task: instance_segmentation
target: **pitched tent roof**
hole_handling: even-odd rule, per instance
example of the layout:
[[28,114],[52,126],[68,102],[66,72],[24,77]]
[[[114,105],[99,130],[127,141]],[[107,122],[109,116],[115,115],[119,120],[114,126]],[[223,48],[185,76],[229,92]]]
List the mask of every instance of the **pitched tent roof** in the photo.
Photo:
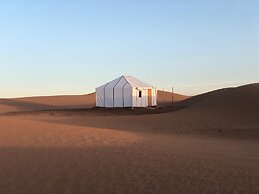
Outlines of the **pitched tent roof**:
[[152,87],[152,86],[148,84],[143,82],[132,76],[123,76],[132,87]]
[[117,82],[123,78],[125,79],[128,84],[132,87],[152,87],[151,85],[143,82],[132,76],[123,76],[125,75],[121,76],[120,77],[105,84],[99,87],[105,87],[111,85],[115,86],[113,85],[115,84],[116,85]]

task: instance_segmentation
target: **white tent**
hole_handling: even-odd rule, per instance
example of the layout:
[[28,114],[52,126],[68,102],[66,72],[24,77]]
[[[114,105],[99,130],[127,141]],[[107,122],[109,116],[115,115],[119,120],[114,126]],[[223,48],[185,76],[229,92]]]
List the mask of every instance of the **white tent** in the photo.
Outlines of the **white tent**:
[[157,104],[157,93],[156,89],[152,86],[141,81],[131,76],[122,76],[101,86],[97,88],[96,89],[96,106],[99,107],[141,107],[156,106]]

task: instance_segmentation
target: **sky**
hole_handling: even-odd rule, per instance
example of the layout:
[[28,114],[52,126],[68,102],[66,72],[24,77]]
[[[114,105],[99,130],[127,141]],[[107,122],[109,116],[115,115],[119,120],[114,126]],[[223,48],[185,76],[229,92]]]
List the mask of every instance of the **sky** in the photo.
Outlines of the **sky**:
[[2,0],[0,4],[0,98],[30,96],[70,94],[82,94],[93,92],[95,88],[122,75],[129,75],[134,76],[161,89],[169,90],[173,84],[176,92],[188,95],[194,95],[219,88],[242,85],[259,81],[259,0],[220,0],[216,1],[170,0],[132,0],[86,1],[73,0],[68,1],[48,0],[41,1],[31,0]]

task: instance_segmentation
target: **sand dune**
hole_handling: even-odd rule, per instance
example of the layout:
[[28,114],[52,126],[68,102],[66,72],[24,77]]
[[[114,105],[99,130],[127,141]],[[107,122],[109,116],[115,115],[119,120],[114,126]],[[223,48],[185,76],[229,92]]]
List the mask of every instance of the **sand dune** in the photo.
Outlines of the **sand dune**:
[[189,111],[196,111],[210,113],[216,113],[228,116],[233,115],[231,116],[254,117],[259,115],[259,83],[254,84],[246,85],[234,88],[228,88],[214,91],[196,96],[193,97],[178,103],[178,105],[182,105],[187,106]]
[[[251,84],[232,88],[226,88],[213,91],[195,96],[182,101],[180,104],[183,104],[187,106],[191,106],[197,104],[201,107],[214,106],[214,107],[218,106],[227,108],[233,106],[239,105],[243,107],[248,107],[254,104],[255,108],[259,108],[259,101],[257,100],[259,96],[259,83],[253,83],[255,84]],[[207,103],[209,104],[204,104]]]
[[[131,115],[85,114],[67,115],[64,110],[55,115],[44,112],[44,114],[28,114],[12,116],[0,116],[0,193],[10,193],[14,194],[25,193],[61,193],[183,193],[259,193],[259,156],[258,83],[240,87],[220,90],[196,96],[176,104],[187,106],[186,108],[172,112],[160,114]],[[4,111],[34,110],[48,108],[81,106],[86,98],[93,99],[94,93],[89,96],[40,97],[34,98],[0,100],[0,108]]]

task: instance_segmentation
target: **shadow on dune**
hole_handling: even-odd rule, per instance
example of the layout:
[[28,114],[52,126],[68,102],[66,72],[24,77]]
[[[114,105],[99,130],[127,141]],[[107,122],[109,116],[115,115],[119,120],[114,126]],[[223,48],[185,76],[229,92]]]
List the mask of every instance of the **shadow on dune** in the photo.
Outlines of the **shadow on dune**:
[[239,151],[234,151],[238,155],[231,154],[227,151],[220,152],[204,148],[202,149],[192,150],[193,140],[191,145],[184,146],[180,144],[173,143],[172,148],[166,147],[150,149],[149,145],[143,146],[111,147],[107,146],[80,148],[73,147],[55,148],[28,148],[0,147],[0,193],[10,193],[14,194],[25,193],[53,193],[57,194],[62,193],[172,193],[209,193],[217,191],[220,192],[253,193],[258,191],[258,177],[259,167],[257,162],[253,162],[256,156],[252,155],[238,157]]
[[134,108],[104,108],[100,107],[86,108],[74,108],[74,107],[63,109],[60,107],[52,109],[41,110],[12,112],[3,113],[3,115],[14,116],[36,115],[41,115],[62,116],[113,116],[134,115],[144,115],[157,114],[173,112],[186,108],[187,107],[177,106],[168,106],[166,107],[150,107],[146,108],[142,107]]
[[[168,134],[193,134],[211,136],[225,137],[229,137],[245,139],[259,139],[259,123],[256,121],[252,122],[244,120],[243,121],[231,120],[227,120],[227,121],[223,118],[209,118],[205,120],[202,116],[203,120],[200,118],[199,120],[199,115],[189,117],[189,115],[186,115],[182,118],[181,116],[174,113],[169,113],[171,114],[157,115],[126,116],[114,117],[116,116],[104,117],[98,117],[94,118],[88,117],[66,117],[59,119],[48,119],[50,118],[38,119],[48,123],[53,123],[63,125],[69,125],[74,126],[95,128],[102,129],[108,129],[124,131],[129,131],[149,133]],[[173,117],[172,114],[176,114]]]

